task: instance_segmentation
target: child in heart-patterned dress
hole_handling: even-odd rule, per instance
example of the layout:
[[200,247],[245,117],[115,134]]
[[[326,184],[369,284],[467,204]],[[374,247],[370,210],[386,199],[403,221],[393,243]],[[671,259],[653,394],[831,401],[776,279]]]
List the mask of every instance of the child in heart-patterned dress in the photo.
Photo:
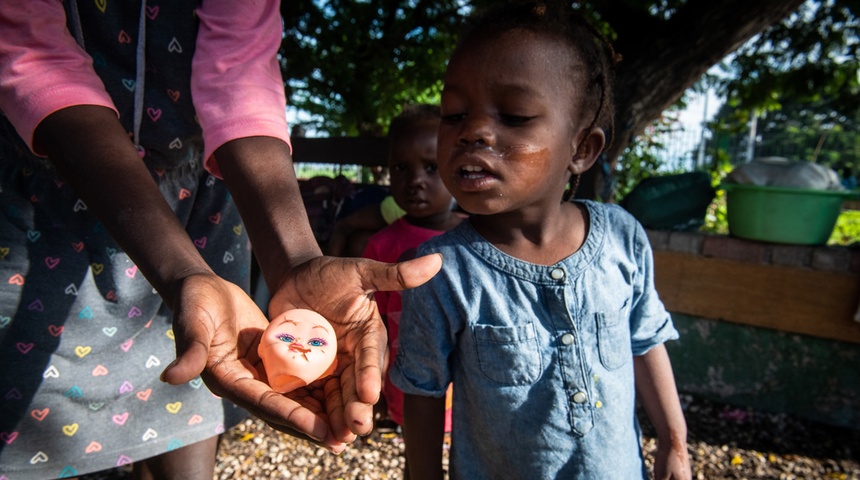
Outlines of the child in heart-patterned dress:
[[[33,47],[31,62],[49,62],[38,54],[43,42],[56,41],[54,49],[72,48],[70,31],[91,57],[95,77],[86,78],[79,67],[63,74],[35,68],[17,78],[4,69],[3,78],[21,82],[19,92],[31,88],[43,97],[31,112],[2,103],[3,113],[0,140],[0,270],[0,366],[0,479],[66,477],[119,466],[183,447],[199,448],[201,439],[213,439],[247,414],[210,393],[199,376],[181,387],[159,382],[159,374],[175,357],[171,312],[129,257],[66,182],[56,175],[46,159],[33,155],[28,148],[39,116],[66,105],[81,103],[115,107],[159,189],[203,257],[217,274],[248,289],[249,236],[222,180],[203,168],[203,140],[192,103],[190,77],[198,30],[194,16],[197,1],[148,6],[133,12],[117,11],[113,4],[93,1],[67,6],[69,31],[50,29],[64,19],[61,2],[32,2],[31,7],[4,2],[0,19],[4,26],[3,55],[14,55],[12,43]],[[22,15],[32,15],[42,21],[41,40],[29,39],[26,31],[4,27],[14,21],[23,26]],[[145,67],[134,60],[140,44],[146,47]],[[56,92],[43,82],[65,82],[65,91]],[[161,242],[160,232],[152,231],[145,242]],[[256,127],[259,134],[277,135],[276,130]],[[96,82],[100,78],[109,101]],[[12,125],[27,141],[19,139]]]
[[[371,406],[380,389],[384,331],[380,319],[362,314],[376,311],[365,283],[390,291],[420,284],[439,269],[434,257],[396,266],[362,259],[323,259],[307,220],[292,164],[285,114],[285,94],[277,57],[283,30],[277,0],[249,2],[142,2],[32,0],[0,3],[0,273],[0,480],[68,477],[134,463],[136,478],[212,479],[218,436],[246,413],[213,392],[243,406],[279,430],[296,433],[334,452],[371,428]],[[323,385],[331,397],[353,401],[320,404],[322,383],[280,396],[262,381],[256,346],[268,320],[248,295],[251,240],[272,298],[268,308],[273,315],[291,308],[312,308],[327,317],[347,347],[338,352],[338,369],[362,373],[340,382],[340,371]]]

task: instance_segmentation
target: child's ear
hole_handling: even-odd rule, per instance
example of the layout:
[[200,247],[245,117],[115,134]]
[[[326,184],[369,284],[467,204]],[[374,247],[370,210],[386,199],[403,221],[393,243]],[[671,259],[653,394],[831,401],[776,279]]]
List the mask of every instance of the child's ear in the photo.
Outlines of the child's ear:
[[574,147],[574,152],[568,169],[573,174],[582,174],[592,166],[604,148],[605,142],[605,135],[602,128],[594,127],[585,133],[585,138],[581,139]]

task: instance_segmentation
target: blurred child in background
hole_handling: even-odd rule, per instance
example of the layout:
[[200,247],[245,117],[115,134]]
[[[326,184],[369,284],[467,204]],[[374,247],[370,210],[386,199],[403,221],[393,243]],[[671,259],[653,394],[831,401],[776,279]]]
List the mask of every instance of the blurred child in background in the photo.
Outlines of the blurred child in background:
[[[397,204],[404,210],[405,214],[369,238],[362,257],[390,263],[414,257],[418,246],[425,241],[457,226],[463,218],[452,211],[453,199],[439,177],[436,160],[436,138],[440,120],[438,106],[421,104],[407,107],[402,113],[393,119],[389,131],[389,168],[391,180],[390,192]],[[379,292],[375,294],[377,305],[388,330],[389,352],[389,367],[396,355],[402,305],[400,292]],[[383,387],[383,394],[389,418],[402,426],[403,393],[389,382],[386,375]],[[446,431],[450,431],[450,409],[446,415]]]

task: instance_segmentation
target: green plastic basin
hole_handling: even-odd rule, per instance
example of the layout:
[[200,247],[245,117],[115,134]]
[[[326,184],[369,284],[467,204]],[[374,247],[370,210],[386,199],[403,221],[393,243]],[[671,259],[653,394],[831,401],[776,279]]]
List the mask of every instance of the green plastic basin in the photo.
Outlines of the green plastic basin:
[[761,241],[790,244],[813,245],[825,244],[832,232],[844,200],[860,197],[860,191],[838,191],[756,186],[752,185],[723,183],[719,187],[727,192],[727,219],[730,233],[736,237]]

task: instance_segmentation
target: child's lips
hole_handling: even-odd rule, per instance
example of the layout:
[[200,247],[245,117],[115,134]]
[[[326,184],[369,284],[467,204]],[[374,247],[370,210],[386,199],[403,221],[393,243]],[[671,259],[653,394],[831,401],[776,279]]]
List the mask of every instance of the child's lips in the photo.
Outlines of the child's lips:
[[406,198],[406,203],[410,205],[419,206],[428,203],[426,199],[420,196],[410,196]]
[[472,162],[466,162],[454,170],[454,180],[457,187],[464,191],[479,191],[489,188],[494,184],[499,181],[499,177],[492,171],[485,166]]
[[448,154],[447,163],[453,184],[452,188],[471,193],[485,191],[501,180],[492,166],[503,160],[499,152],[490,146],[470,144],[455,146]]

